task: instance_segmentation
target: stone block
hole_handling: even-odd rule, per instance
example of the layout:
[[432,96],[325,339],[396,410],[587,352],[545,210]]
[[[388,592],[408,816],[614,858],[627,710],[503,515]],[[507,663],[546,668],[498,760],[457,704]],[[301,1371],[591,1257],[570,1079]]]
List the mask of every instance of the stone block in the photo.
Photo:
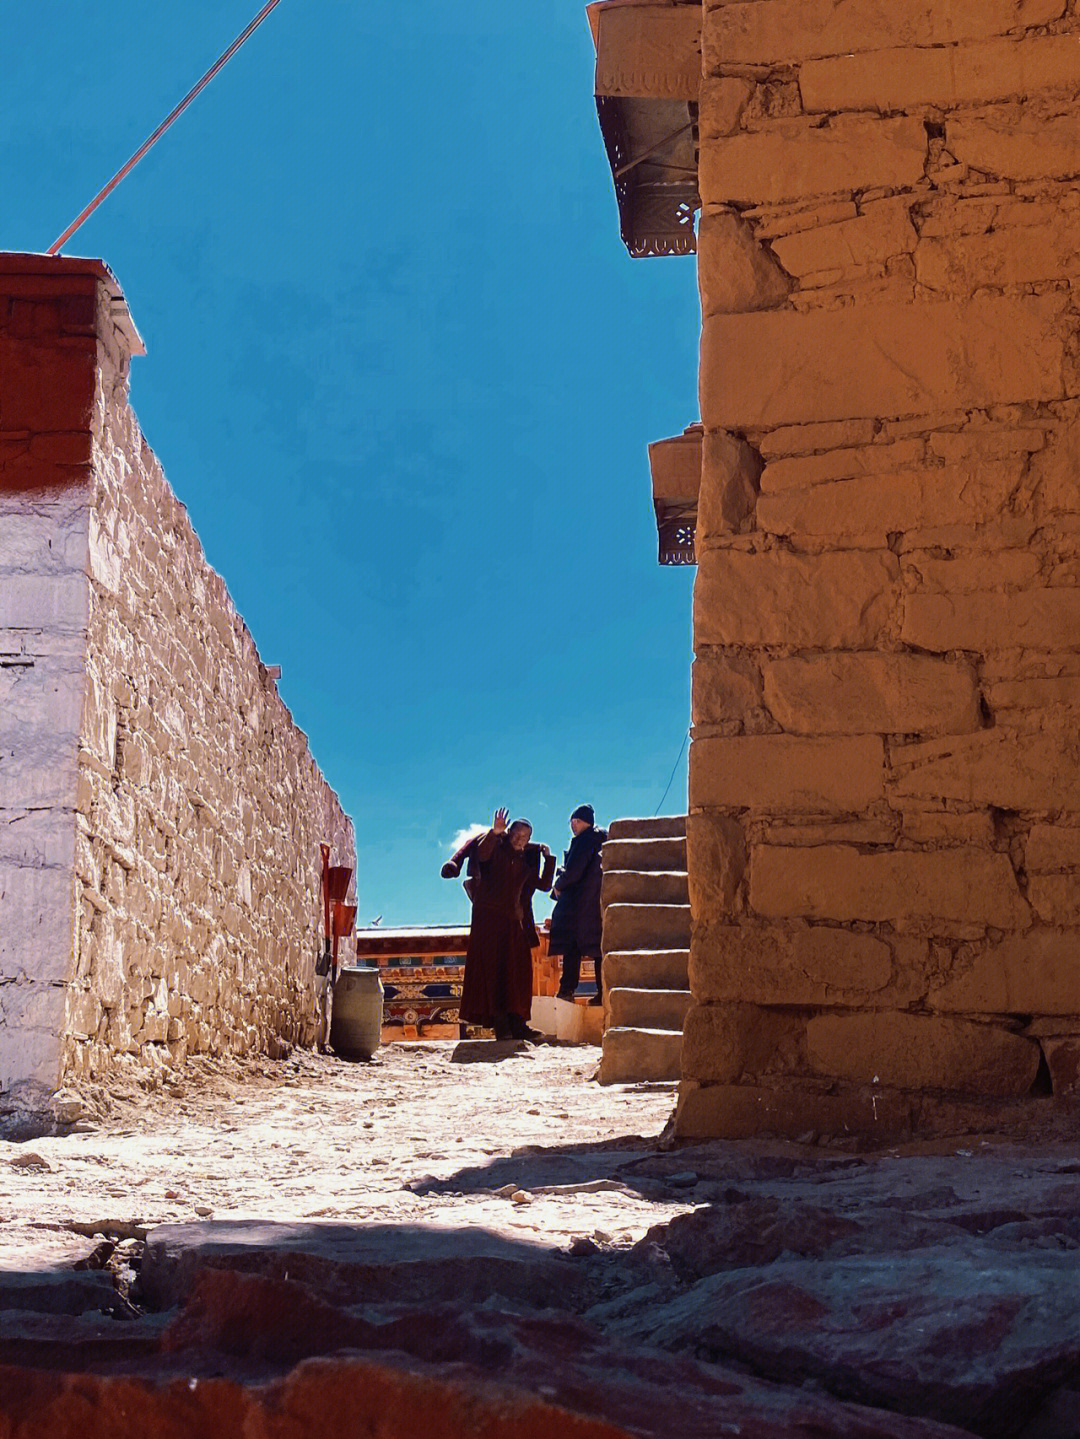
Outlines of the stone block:
[[788,732],[806,735],[893,733],[957,734],[978,729],[981,723],[975,674],[970,664],[901,653],[840,653],[770,660],[763,665],[764,699],[775,720]]
[[904,577],[913,580],[919,589],[928,592],[953,594],[1029,587],[1039,573],[1039,556],[1030,550],[996,549],[986,553],[953,554],[950,558],[941,558],[931,552],[911,551],[903,557]]
[[1080,828],[1074,826],[1037,824],[1032,826],[1028,838],[1025,855],[1025,866],[1029,873],[1049,873],[1080,868]]
[[71,873],[65,868],[31,868],[0,860],[0,978],[13,979],[25,976],[50,984],[68,980],[73,966],[74,888]]
[[[76,431],[32,434],[30,441],[30,455],[36,459],[74,466],[87,466],[93,462],[93,435],[89,429]],[[89,498],[82,487],[78,486],[80,496],[84,501]]]
[[1034,487],[1033,504],[1038,515],[1059,514],[1073,516],[1080,510],[1080,436],[1075,416],[1071,422],[1064,425],[1049,437],[1049,442],[1044,450],[1033,457],[1030,468],[1030,477]]
[[761,669],[749,656],[729,655],[705,651],[694,660],[692,672],[692,712],[695,725],[717,723],[729,720],[744,722],[748,715],[762,705]]
[[640,989],[653,989],[669,991],[688,991],[688,950],[652,950],[608,951],[604,954],[603,978],[605,987],[612,990],[618,987]]
[[121,588],[121,561],[111,537],[102,529],[99,517],[96,511],[90,514],[88,542],[88,568],[91,576],[101,588],[114,595],[119,595]]
[[698,280],[703,314],[736,313],[773,308],[783,303],[792,284],[772,253],[755,238],[753,227],[732,209],[707,210],[702,214],[698,229]]
[[46,808],[12,812],[0,809],[0,862],[37,869],[58,868],[70,872],[75,858],[75,821],[72,811],[58,808]]
[[884,752],[880,738],[867,736],[833,739],[769,735],[694,739],[690,747],[690,807],[749,810],[753,814],[778,813],[857,813],[884,796]]
[[882,268],[891,260],[914,251],[918,237],[911,220],[909,198],[892,197],[884,200],[868,203],[857,217],[773,238],[770,248],[789,275],[804,277],[820,272],[845,271],[870,267]]
[[1027,928],[1031,917],[1006,854],[955,848],[936,852],[886,851],[867,855],[849,846],[821,846],[809,848],[759,846],[751,850],[749,903],[754,912],[769,918],[804,918],[810,920],[888,922],[903,930],[947,935],[964,926],[992,926],[1007,930]]
[[[805,456],[816,455],[827,463],[832,453],[870,446],[877,431],[877,424],[873,419],[866,418],[855,420],[822,422],[778,427],[762,435],[757,443],[760,451],[769,462],[780,456]],[[835,478],[861,472],[857,470],[843,471],[841,475],[827,473],[824,478]],[[886,468],[897,468],[890,463]],[[919,454],[923,452],[920,441]]]
[[63,573],[44,575],[29,573],[16,573],[4,577],[0,590],[0,626],[18,629],[46,629],[77,632],[85,630],[89,616],[89,590],[86,578],[82,574]]
[[[91,428],[96,380],[96,348],[92,337],[79,344],[66,341],[51,345],[0,334],[0,373],[4,378],[3,429],[9,432],[27,431],[33,433],[71,432]],[[43,473],[53,480],[52,461],[40,460]],[[34,486],[35,477],[32,473],[24,478],[20,488]]]
[[757,527],[767,533],[789,536],[825,536],[837,541],[886,543],[888,535],[947,525],[974,527],[987,524],[1007,512],[1019,482],[1022,465],[1002,462],[960,467],[913,469],[861,477],[761,497],[756,510]]
[[1028,1094],[1039,1067],[1040,1051],[1036,1042],[990,1025],[943,1017],[893,1012],[857,1014],[821,1014],[809,1019],[806,1030],[806,1054],[812,1072],[853,1083],[868,1084],[879,1081],[885,1086],[910,1090],[927,1089],[972,1093],[995,1098]]
[[[67,990],[63,984],[53,984],[31,981],[0,986],[0,1029],[13,1031],[26,1030],[53,1033],[59,1038],[63,1033],[67,999]],[[0,1068],[4,1061],[0,1057]]]
[[801,67],[799,82],[804,108],[808,113],[869,110],[893,112],[932,106],[944,110],[1054,91],[1075,92],[1080,86],[1080,46],[1073,34],[1020,39],[996,38],[955,47],[893,49],[810,60]]
[[922,239],[915,253],[916,276],[920,284],[948,296],[965,296],[983,285],[1002,288],[1075,276],[1080,270],[1080,227],[1075,216],[1069,215],[1047,225],[1004,228],[987,234],[965,235]]
[[699,133],[701,140],[707,142],[733,133],[738,129],[741,117],[754,91],[753,82],[743,77],[726,76],[722,77],[702,76],[699,103]]
[[862,1136],[871,1141],[905,1136],[915,1125],[914,1105],[904,1095],[874,1093],[871,1087],[846,1092],[826,1094],[800,1086],[706,1085],[688,1080],[681,1085],[673,1133],[682,1140],[724,1139],[741,1140],[769,1134],[793,1140],[810,1133]]
[[947,6],[930,5],[914,0],[885,3],[881,0],[739,0],[729,3],[712,0],[706,7],[705,58],[706,70],[741,64],[793,63],[810,58],[897,48],[948,46],[1048,23],[1063,14],[1065,0],[955,0]]
[[686,841],[684,837],[659,838],[609,839],[602,848],[602,865],[605,873],[611,870],[630,870],[642,872],[686,871]]
[[959,813],[944,811],[904,809],[902,829],[904,838],[916,843],[975,845],[990,849],[994,838],[994,827],[988,810]]
[[605,907],[610,903],[635,904],[665,904],[686,905],[688,901],[686,873],[660,871],[656,872],[641,872],[634,870],[614,870],[606,866],[602,878],[602,902]]
[[683,1036],[676,1031],[611,1026],[604,1034],[603,1051],[597,1078],[601,1084],[675,1081],[680,1076],[680,1058]]
[[690,905],[610,904],[604,912],[603,927],[603,948],[605,953],[613,950],[688,949],[691,924]]
[[1016,712],[1016,718],[1022,712],[1042,711],[1041,720],[1047,721],[1055,710],[1064,711],[1080,711],[1080,674],[1063,674],[1050,677],[1036,677],[1011,680],[987,680],[983,686],[983,692],[991,713],[1007,718],[1010,710]]
[[921,464],[926,459],[926,442],[920,438],[832,449],[821,453],[779,457],[770,461],[761,473],[760,488],[763,496],[804,489],[837,480],[848,480],[867,475],[891,474]]
[[682,1077],[702,1082],[737,1083],[745,1077],[755,1077],[774,1072],[781,1066],[783,1056],[794,1050],[805,1032],[805,1019],[800,1015],[743,1003],[704,1005],[694,1002],[687,1013],[683,1030]]
[[698,498],[695,546],[698,553],[722,537],[748,529],[753,517],[761,468],[760,457],[745,441],[724,431],[710,431],[704,435],[700,487]]
[[1019,104],[997,106],[991,110],[947,117],[945,143],[958,162],[995,177],[1014,180],[1048,177],[1065,178],[1080,174],[1080,137],[1072,108],[1059,115],[1046,115]]
[[1051,1078],[1052,1090],[1055,1096],[1074,1094],[1080,1087],[1080,1036],[1067,1036],[1043,1039],[1041,1043]]
[[694,996],[702,1005],[739,1001],[767,1005],[868,1007],[909,1002],[922,991],[927,959],[927,942],[907,937],[880,938],[874,935],[819,925],[793,924],[782,925],[745,922],[738,924],[699,924],[694,930],[688,975]]
[[871,812],[861,819],[845,816],[793,815],[762,821],[756,829],[759,841],[771,844],[790,844],[804,846],[826,844],[882,845],[891,844],[896,840],[899,829],[895,813],[880,803],[871,806]]
[[1036,734],[1019,734],[998,728],[968,736],[937,740],[894,749],[891,760],[898,776],[890,782],[890,792],[896,799],[953,800],[969,805],[1039,813],[1080,810],[1080,743],[1074,730],[1067,729]]
[[[692,998],[688,990],[667,990],[650,988],[608,987],[609,1025],[617,1027],[667,1030],[681,1034]],[[578,1009],[587,1015],[593,1007],[578,1005]]]
[[[1029,877],[1027,893],[1029,901],[1036,915],[1046,923],[1059,926],[1080,926],[1080,879],[1074,874],[1037,874]],[[1078,1008],[1080,1008],[1080,993],[1078,993]]]
[[84,569],[86,560],[88,487],[82,486],[52,492],[46,497],[34,496],[30,504],[24,495],[5,495],[0,484],[0,570],[25,570],[41,574]]
[[699,158],[699,183],[704,206],[770,204],[797,201],[815,196],[880,187],[906,189],[922,178],[927,151],[927,136],[920,119],[905,117],[878,120],[841,116],[825,129],[802,117],[768,122],[761,128],[714,140],[703,147]]
[[16,742],[37,732],[71,734],[77,730],[82,712],[85,679],[80,666],[76,668],[68,659],[46,657],[28,665],[0,665],[0,743]]
[[858,649],[874,647],[889,623],[895,606],[899,568],[896,557],[887,551],[857,551],[803,556],[776,549],[751,553],[728,550],[708,550],[700,557],[694,593],[694,633],[696,646],[789,646],[795,648]]
[[1000,591],[974,591],[959,595],[915,593],[906,597],[900,635],[904,642],[922,649],[938,651],[964,650],[988,653],[1017,648],[1041,650],[1067,649],[1073,646],[1080,631],[1080,588],[1029,588],[1011,595]]
[[743,826],[738,820],[718,814],[697,812],[689,815],[687,821],[687,855],[689,900],[696,923],[710,922],[732,914],[746,864],[746,847]]
[[955,303],[915,304],[869,304],[827,311],[782,311],[710,316],[703,322],[700,391],[702,419],[708,429],[742,430],[846,418],[913,415],[1060,398],[1065,394],[1063,304],[1059,295],[1018,298],[990,297]]
[[73,1038],[85,1040],[94,1038],[98,1032],[103,1012],[102,1006],[96,994],[86,990],[71,990],[69,994],[66,1024],[66,1033]]
[[38,1029],[25,1026],[17,1028],[5,1026],[3,1035],[0,1039],[0,1090],[8,1095],[40,1089],[51,1093],[60,1086],[63,1060],[63,1044],[58,1032],[51,1029]]

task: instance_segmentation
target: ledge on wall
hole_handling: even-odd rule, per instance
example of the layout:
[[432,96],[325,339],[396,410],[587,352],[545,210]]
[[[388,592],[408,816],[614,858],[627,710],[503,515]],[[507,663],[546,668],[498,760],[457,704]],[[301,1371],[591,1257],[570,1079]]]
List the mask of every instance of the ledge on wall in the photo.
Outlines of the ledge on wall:
[[587,7],[597,56],[595,90],[599,119],[612,172],[620,215],[622,237],[632,257],[695,253],[694,214],[700,206],[697,175],[697,109],[701,71],[701,6],[666,0],[603,0]]
[[656,516],[659,549],[658,560],[661,565],[693,565],[696,561],[695,545],[699,489],[701,483],[703,427],[698,422],[688,427],[683,434],[649,444],[654,509]]

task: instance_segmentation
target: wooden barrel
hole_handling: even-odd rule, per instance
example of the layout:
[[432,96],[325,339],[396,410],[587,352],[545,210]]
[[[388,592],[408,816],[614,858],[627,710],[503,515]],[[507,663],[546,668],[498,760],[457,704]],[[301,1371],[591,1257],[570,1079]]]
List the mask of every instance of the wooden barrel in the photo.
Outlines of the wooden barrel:
[[378,967],[341,968],[334,986],[330,1044],[337,1055],[350,1059],[370,1059],[380,1044],[383,1004],[383,988]]

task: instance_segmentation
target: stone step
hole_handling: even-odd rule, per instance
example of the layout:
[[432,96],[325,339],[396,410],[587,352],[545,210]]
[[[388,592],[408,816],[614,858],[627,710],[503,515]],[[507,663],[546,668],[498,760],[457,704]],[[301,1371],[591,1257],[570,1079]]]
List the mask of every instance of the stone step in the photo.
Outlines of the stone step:
[[638,988],[611,988],[608,994],[610,1026],[682,1032],[686,1013],[692,1000],[689,990],[677,990]]
[[681,1033],[669,1030],[622,1027],[609,1027],[605,1032],[602,1056],[598,1075],[599,1083],[606,1084],[651,1081],[677,1081],[680,1077]]
[[690,940],[691,914],[690,905],[610,903],[604,912],[603,929],[603,952],[637,949],[688,949]]
[[686,815],[639,818],[623,818],[611,821],[607,831],[609,840],[686,837]]
[[646,872],[635,870],[605,870],[602,879],[601,901],[604,907],[614,903],[685,906],[689,904],[688,881],[686,872]]
[[602,848],[602,863],[605,870],[672,871],[686,871],[687,866],[685,837],[649,838],[608,840]]
[[688,949],[611,951],[603,960],[603,979],[605,987],[610,989],[621,988],[675,990],[689,990],[688,971]]

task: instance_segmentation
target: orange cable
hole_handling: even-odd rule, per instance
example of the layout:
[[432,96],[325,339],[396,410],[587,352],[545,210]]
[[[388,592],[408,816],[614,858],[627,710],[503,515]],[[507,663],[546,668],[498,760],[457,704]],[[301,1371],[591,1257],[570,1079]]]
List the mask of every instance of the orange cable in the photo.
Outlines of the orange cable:
[[47,250],[47,255],[56,255],[65,243],[118,185],[212,79],[278,4],[280,0],[269,0],[262,9],[208,71],[73,222]]

